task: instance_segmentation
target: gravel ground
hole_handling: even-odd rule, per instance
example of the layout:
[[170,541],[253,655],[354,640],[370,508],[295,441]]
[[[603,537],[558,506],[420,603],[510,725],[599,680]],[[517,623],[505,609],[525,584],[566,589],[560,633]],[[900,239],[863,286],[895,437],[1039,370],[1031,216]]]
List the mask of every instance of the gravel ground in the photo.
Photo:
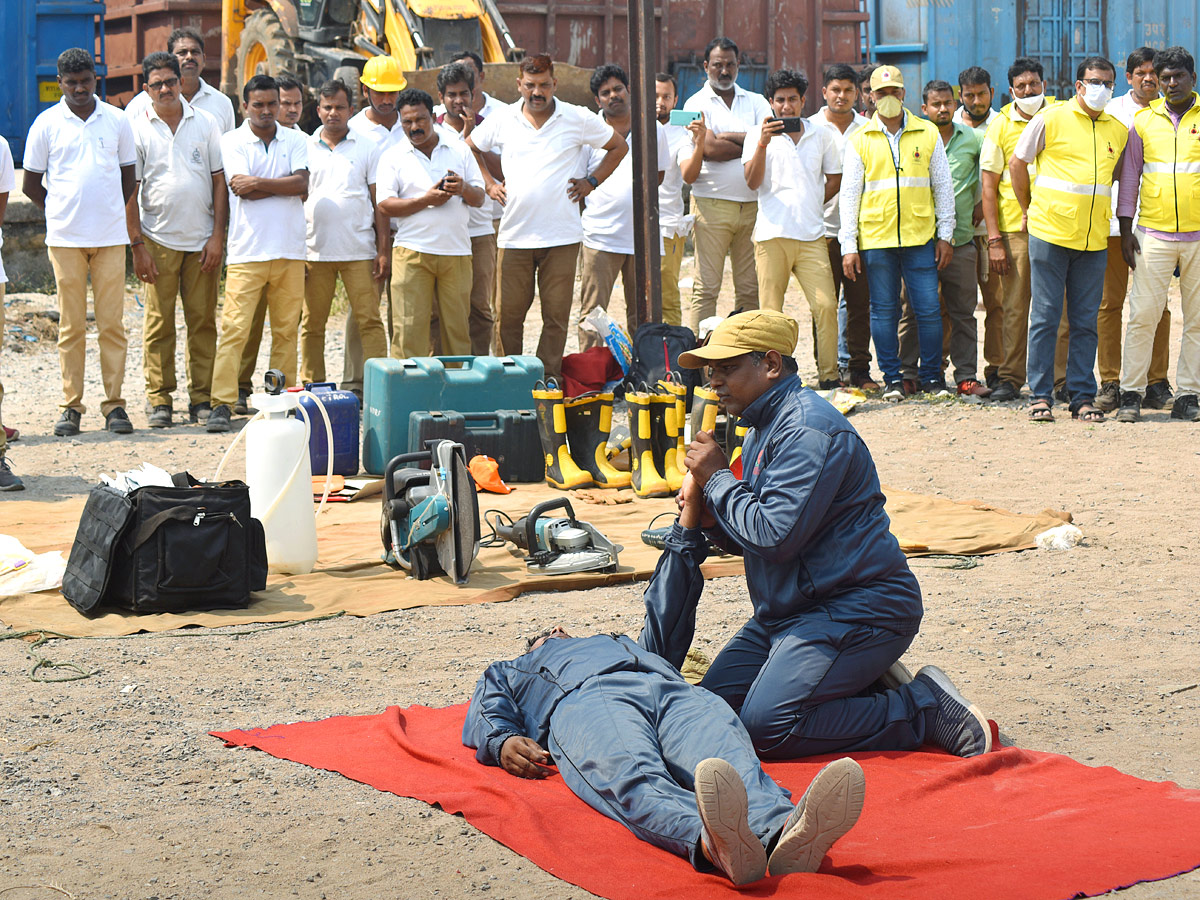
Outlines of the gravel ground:
[[[518,654],[524,635],[557,622],[578,633],[639,628],[640,589],[629,587],[526,596],[505,604],[413,610],[271,630],[225,629],[49,643],[36,652],[97,671],[91,679],[57,684],[30,683],[31,649],[18,641],[0,642],[0,676],[5,686],[0,718],[0,893],[7,898],[458,897],[483,895],[529,900],[591,897],[547,874],[457,818],[427,806],[256,752],[227,749],[205,732],[379,711],[389,704],[442,705],[465,701],[486,663]],[[1200,614],[1194,601],[1200,528],[1198,425],[1169,421],[1166,412],[1151,412],[1140,425],[1029,424],[1023,406],[911,401],[895,406],[870,401],[853,414],[887,485],[961,499],[976,498],[1025,513],[1049,507],[1072,511],[1086,541],[1072,552],[1035,551],[986,557],[972,570],[950,570],[915,564],[927,603],[923,628],[907,657],[914,665],[936,661],[1000,724],[1007,742],[1200,789]],[[72,441],[50,437],[60,386],[51,328],[16,353],[12,334],[4,341],[5,423],[24,432],[9,457],[30,488],[9,498],[52,500],[84,493],[102,471],[122,470],[141,460],[209,476],[229,439],[189,425],[151,433],[141,406],[140,311],[131,295],[127,318],[131,339],[126,389],[136,434],[120,439],[98,431],[98,412],[84,416],[84,434]],[[712,655],[748,614],[742,578],[713,581],[701,602],[697,643]],[[1200,897],[1200,875],[1193,873],[1124,892],[1137,900]],[[53,307],[53,297],[18,295],[8,297],[9,324],[23,324],[25,312]],[[793,291],[787,309],[801,319],[801,373],[813,374],[807,310]],[[98,374],[94,341],[90,343],[87,403],[98,410]],[[330,335],[333,373],[340,369],[340,334]]]

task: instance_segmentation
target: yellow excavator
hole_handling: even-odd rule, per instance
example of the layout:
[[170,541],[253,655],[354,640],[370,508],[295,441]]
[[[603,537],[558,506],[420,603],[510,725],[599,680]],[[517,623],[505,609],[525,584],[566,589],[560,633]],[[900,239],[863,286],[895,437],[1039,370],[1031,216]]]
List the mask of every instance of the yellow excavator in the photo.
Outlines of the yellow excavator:
[[[367,59],[381,55],[395,56],[405,74],[437,69],[463,50],[478,53],[491,70],[491,64],[514,64],[524,57],[524,50],[514,43],[494,0],[222,0],[222,91],[240,98],[243,84],[256,74],[292,73],[313,92],[325,81],[335,77],[346,81],[357,96],[359,75]],[[428,79],[410,78],[415,87]]]

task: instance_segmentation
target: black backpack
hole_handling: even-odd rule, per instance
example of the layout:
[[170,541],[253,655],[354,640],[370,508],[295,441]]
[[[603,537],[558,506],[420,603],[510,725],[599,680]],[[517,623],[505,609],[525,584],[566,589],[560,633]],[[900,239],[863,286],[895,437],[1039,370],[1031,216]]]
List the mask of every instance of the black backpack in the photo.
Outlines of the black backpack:
[[668,377],[668,367],[688,389],[689,406],[692,390],[702,383],[700,370],[678,367],[678,358],[681,353],[695,349],[697,345],[695,334],[686,326],[675,326],[662,323],[648,323],[639,326],[633,337],[633,360],[626,381],[635,385],[644,383],[651,386]]

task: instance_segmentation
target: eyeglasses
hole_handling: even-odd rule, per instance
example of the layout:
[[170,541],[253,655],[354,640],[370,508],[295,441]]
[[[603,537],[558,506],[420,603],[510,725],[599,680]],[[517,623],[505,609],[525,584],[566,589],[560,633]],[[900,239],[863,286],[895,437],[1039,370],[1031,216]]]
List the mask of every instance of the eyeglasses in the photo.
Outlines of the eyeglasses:
[[1103,86],[1109,89],[1113,89],[1115,85],[1115,80],[1105,80],[1097,78],[1091,79],[1082,79],[1083,83],[1094,86]]
[[149,90],[156,91],[162,90],[164,88],[175,88],[179,83],[179,79],[175,77],[155,82],[149,82],[145,85]]

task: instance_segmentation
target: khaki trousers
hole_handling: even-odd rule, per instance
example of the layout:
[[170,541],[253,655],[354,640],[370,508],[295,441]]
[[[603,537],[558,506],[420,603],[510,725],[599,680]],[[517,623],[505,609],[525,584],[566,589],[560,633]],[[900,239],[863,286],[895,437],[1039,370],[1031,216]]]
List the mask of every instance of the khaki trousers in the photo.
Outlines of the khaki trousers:
[[472,356],[485,356],[491,353],[495,339],[495,295],[497,260],[497,237],[493,234],[471,237],[472,253],[471,259],[472,271],[472,280],[470,296],[469,331]]
[[695,231],[694,235],[697,275],[693,288],[687,325],[696,333],[700,321],[716,314],[726,256],[730,258],[735,296],[734,307],[743,310],[758,308],[758,283],[755,268],[752,234],[757,214],[757,201],[741,202],[692,196],[695,209]]
[[[1120,237],[1109,236],[1107,262],[1102,299],[1097,319],[1097,356],[1101,384],[1121,380],[1122,313],[1129,281],[1130,271],[1122,255]],[[1155,332],[1148,376],[1150,384],[1169,380],[1170,312],[1164,303],[1162,315]],[[1137,239],[1141,243],[1143,235],[1140,231]]]
[[754,251],[761,307],[783,312],[784,298],[790,278],[794,275],[810,307],[815,335],[815,347],[819,380],[824,382],[838,380],[837,349],[837,301],[827,244],[824,238],[811,241],[776,238],[754,244]]
[[[4,299],[6,288],[6,283],[0,283],[0,356],[2,356],[3,345],[3,336],[5,332],[5,324]],[[3,418],[0,414],[0,458],[6,453],[7,440],[6,436],[2,426]],[[0,408],[2,404],[4,393],[3,383],[0,379]]]
[[271,335],[270,367],[283,371],[287,385],[296,385],[297,367],[297,331],[304,300],[305,263],[301,260],[272,260],[233,264],[227,266],[225,293],[212,387],[212,404],[233,406],[237,399],[239,372],[257,308],[265,294],[270,317]]
[[181,300],[186,329],[185,360],[188,382],[189,406],[209,401],[217,340],[216,311],[220,267],[206,273],[201,269],[201,251],[188,252],[169,249],[144,236],[144,243],[158,271],[155,283],[146,286],[143,343],[144,365],[147,399],[152,408],[161,405],[172,406],[172,395],[177,386],[176,367],[176,298]]
[[[340,386],[342,390],[348,390],[361,393],[363,389],[364,369],[363,348],[357,320],[353,308],[347,308],[345,320],[345,336],[343,358],[343,374]],[[376,309],[384,329],[385,353],[392,329],[393,316],[391,294],[391,277],[380,282],[373,280],[373,289]]]
[[[583,246],[581,252],[581,299],[580,322],[584,319],[592,309],[599,307],[607,310],[617,276],[621,275],[626,311],[626,329],[632,338],[637,327],[634,262],[634,255],[609,252]],[[605,343],[603,338],[595,333],[578,327],[579,348],[583,350]]]
[[682,323],[681,294],[679,288],[679,281],[686,240],[683,236],[663,237],[664,252],[660,260],[662,321],[667,324],[677,326]]
[[1162,331],[1163,312],[1166,308],[1169,284],[1175,268],[1179,266],[1183,323],[1183,333],[1177,364],[1177,394],[1200,394],[1200,241],[1170,242],[1139,232],[1137,237],[1143,251],[1132,277],[1132,287],[1129,297],[1129,319],[1125,334],[1124,365],[1121,388],[1144,395],[1148,383],[1154,383],[1155,358],[1158,354],[1158,333]]
[[121,394],[125,371],[127,344],[123,321],[126,250],[125,244],[94,248],[47,247],[56,282],[60,317],[58,347],[63,389],[62,409],[73,409],[82,414],[87,412],[83,402],[86,343],[87,285],[90,273],[93,292],[93,307],[98,334],[102,382],[105,395],[100,411],[105,415],[126,403]]
[[392,258],[392,292],[397,304],[390,355],[400,359],[430,356],[430,325],[435,307],[438,314],[441,349],[448,355],[470,355],[469,321],[472,269],[470,256],[451,256],[425,253],[395,246]]
[[536,353],[543,363],[546,376],[561,375],[561,364],[571,312],[576,269],[580,248],[579,243],[542,248],[500,248],[498,252],[500,275],[499,309],[501,350],[506,355],[520,355],[523,351],[523,335],[525,319],[533,303],[535,282],[541,306],[543,326]]
[[984,308],[984,329],[983,354],[985,365],[983,373],[985,380],[996,375],[1003,360],[1003,312],[1001,280],[999,275],[990,271],[986,236],[976,236],[974,240],[977,262],[977,282]]
[[346,261],[311,261],[306,263],[305,297],[300,326],[301,360],[301,383],[326,382],[326,369],[324,355],[326,327],[339,274],[347,292],[349,311],[355,318],[360,339],[360,352],[366,359],[387,356],[387,343],[380,315],[375,283],[372,276],[374,259]]
[[255,301],[246,345],[242,353],[238,375],[239,390],[254,391],[253,377],[257,362],[267,315],[268,304],[264,293]]

